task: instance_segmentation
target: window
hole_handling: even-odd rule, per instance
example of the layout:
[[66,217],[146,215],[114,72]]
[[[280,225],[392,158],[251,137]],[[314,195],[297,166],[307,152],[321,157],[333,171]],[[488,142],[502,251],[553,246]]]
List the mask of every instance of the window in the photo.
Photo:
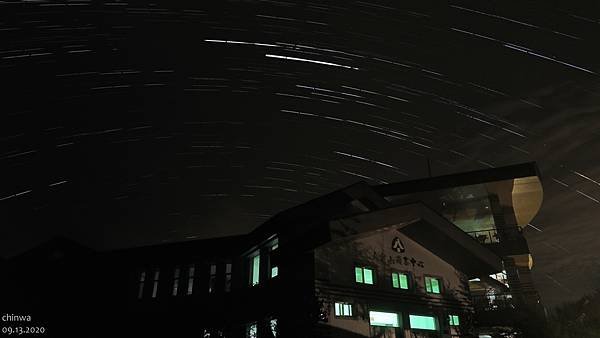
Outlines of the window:
[[253,286],[259,284],[259,280],[260,260],[260,256],[257,252],[254,256],[250,257],[249,261],[250,273],[250,285]]
[[459,316],[457,315],[449,315],[448,318],[449,318],[449,322],[450,326],[459,326],[460,324],[459,320]]
[[232,264],[230,263],[226,263],[225,268],[225,292],[227,292],[231,291],[232,270]]
[[407,289],[409,288],[408,283],[408,275],[404,273],[399,273],[393,272],[392,275],[392,284],[393,288]]
[[426,276],[425,278],[425,282],[426,292],[431,293],[438,294],[441,292],[440,289],[440,279],[434,277],[430,277]]
[[187,295],[191,295],[193,292],[194,276],[195,272],[195,268],[193,264],[188,267],[188,280]]
[[372,284],[370,285],[374,284],[373,274],[373,270],[371,268],[363,267],[355,267],[355,279],[357,283]]
[[[274,278],[274,277],[278,276],[278,266],[273,264],[271,264],[270,273],[270,278]],[[278,246],[278,244],[276,243],[271,246],[270,251],[271,253],[276,250],[277,250]]]
[[409,315],[410,325],[411,329],[430,330],[437,330],[438,327],[436,318],[432,316],[428,316],[414,315],[410,314],[412,315]]
[[146,273],[147,272],[143,271],[141,273],[140,271],[139,278],[138,295],[138,299],[141,299],[143,296],[144,287],[146,275]]
[[175,267],[174,271],[173,282],[172,296],[177,296],[178,292],[179,281],[180,273],[180,269],[179,267]]
[[211,264],[210,266],[209,285],[209,293],[213,293],[215,291],[216,283],[216,264]]
[[258,330],[257,323],[255,322],[247,325],[246,330],[246,338],[257,338],[258,336]]
[[271,318],[269,322],[269,328],[271,331],[273,337],[277,337],[278,329],[278,320],[275,318]]
[[373,311],[369,311],[370,326],[400,327],[400,322],[399,317],[397,313],[387,312]]
[[335,316],[340,317],[350,317],[353,315],[352,312],[352,305],[347,303],[342,303],[336,302],[335,305]]
[[156,298],[157,297],[158,285],[160,273],[160,269],[158,268],[157,267],[154,271],[154,277],[152,294],[152,298]]

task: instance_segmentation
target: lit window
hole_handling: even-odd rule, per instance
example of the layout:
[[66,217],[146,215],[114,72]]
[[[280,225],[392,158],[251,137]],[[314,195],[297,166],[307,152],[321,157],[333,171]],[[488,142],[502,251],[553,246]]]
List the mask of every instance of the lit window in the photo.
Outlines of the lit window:
[[438,278],[430,277],[425,277],[425,283],[426,291],[429,293],[439,294],[440,292],[440,281]]
[[142,271],[139,276],[139,280],[138,295],[138,299],[141,299],[143,296],[144,287],[146,275],[146,271]]
[[270,253],[271,253],[268,258],[269,258],[270,272],[270,278],[274,278],[274,277],[278,276],[278,266],[272,263],[272,259],[271,256],[274,251],[278,249],[278,244],[276,241],[275,244],[271,245],[270,249]]
[[229,292],[231,289],[232,271],[232,265],[231,263],[227,263],[225,266],[225,292]]
[[210,266],[209,285],[209,293],[213,293],[215,291],[216,283],[216,266],[215,264],[211,264]]
[[190,265],[188,268],[188,282],[187,295],[191,295],[193,291],[195,269],[194,265]]
[[357,283],[372,284],[374,284],[373,274],[373,270],[371,268],[361,267],[355,267],[355,279]]
[[178,291],[179,281],[180,271],[179,267],[176,267],[174,270],[173,283],[172,295],[175,296],[177,295]]
[[437,330],[438,327],[436,318],[432,316],[410,315],[409,316],[411,329],[430,330]]
[[459,316],[457,315],[450,315],[448,316],[449,320],[449,324],[452,326],[458,326],[460,325],[459,320]]
[[393,274],[392,272],[392,284],[393,288],[407,289],[409,288],[408,283],[408,275],[404,273],[398,273],[394,272]]
[[278,320],[274,318],[269,321],[269,327],[273,336],[273,337],[277,337],[278,329]]
[[369,311],[370,325],[373,326],[397,327],[400,327],[400,322],[399,317],[397,313],[387,312],[373,311]]
[[352,316],[352,305],[347,303],[342,303],[336,302],[335,305],[335,316],[342,317],[347,317]]
[[246,328],[246,338],[256,338],[258,337],[257,328],[257,324],[255,321],[254,323],[248,324]]
[[250,285],[253,286],[259,284],[260,259],[260,256],[261,255],[257,254],[253,256],[249,259],[250,265]]
[[156,268],[154,272],[154,277],[152,294],[152,298],[156,298],[157,297],[158,285],[160,273],[160,269],[158,268]]

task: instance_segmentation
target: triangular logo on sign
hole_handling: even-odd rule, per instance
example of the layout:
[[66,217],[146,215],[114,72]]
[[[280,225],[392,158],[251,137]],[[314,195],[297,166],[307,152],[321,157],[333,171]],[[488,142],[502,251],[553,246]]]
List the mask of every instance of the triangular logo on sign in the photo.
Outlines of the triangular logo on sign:
[[400,238],[396,237],[393,240],[392,245],[392,249],[397,252],[402,253],[406,252],[405,251],[405,247]]

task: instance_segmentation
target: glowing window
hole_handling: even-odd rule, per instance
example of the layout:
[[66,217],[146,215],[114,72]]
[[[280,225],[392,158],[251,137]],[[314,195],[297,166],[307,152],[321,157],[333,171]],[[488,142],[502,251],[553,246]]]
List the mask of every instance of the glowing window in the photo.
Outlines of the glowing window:
[[336,302],[335,305],[335,316],[344,317],[352,316],[352,305],[347,303],[342,303]]
[[250,285],[253,286],[259,284],[260,259],[260,255],[256,254],[250,258]]
[[254,323],[248,324],[246,328],[246,338],[257,338],[258,336],[257,324],[255,321]]
[[152,294],[152,298],[156,298],[157,296],[158,289],[158,285],[160,273],[160,269],[158,268],[156,268],[154,272],[154,277]]
[[430,277],[425,277],[425,281],[426,291],[429,293],[439,294],[440,292],[440,281],[438,278]]
[[397,327],[400,327],[399,317],[397,313],[386,312],[374,311],[369,311],[370,325],[373,326]]
[[179,281],[180,271],[179,267],[176,267],[174,270],[173,283],[172,295],[175,296],[177,296],[178,292]]
[[[269,262],[271,266],[270,270],[271,270],[270,274],[270,278],[273,278],[278,276],[278,266],[273,264],[272,265],[271,258],[269,255]],[[278,244],[276,243],[272,245],[270,249],[271,253],[276,250],[278,249]]]
[[371,268],[361,267],[355,267],[355,281],[358,283],[370,284],[374,284],[373,274],[373,270]]
[[404,273],[394,273],[396,272],[392,273],[392,284],[393,288],[407,289],[409,288],[408,283],[408,275]]
[[452,326],[458,326],[460,325],[459,320],[459,316],[457,315],[450,315],[448,316],[449,320],[449,324]]
[[142,271],[139,276],[139,282],[138,295],[138,299],[141,299],[143,296],[144,287],[146,275],[146,271]]
[[195,269],[194,265],[190,265],[188,268],[188,282],[187,295],[191,295],[193,291]]
[[278,329],[278,321],[276,318],[272,318],[269,323],[269,327],[273,336],[273,337],[277,337]]
[[409,314],[410,325],[411,329],[430,330],[437,330],[437,326],[438,327],[436,318],[432,316],[410,315]]

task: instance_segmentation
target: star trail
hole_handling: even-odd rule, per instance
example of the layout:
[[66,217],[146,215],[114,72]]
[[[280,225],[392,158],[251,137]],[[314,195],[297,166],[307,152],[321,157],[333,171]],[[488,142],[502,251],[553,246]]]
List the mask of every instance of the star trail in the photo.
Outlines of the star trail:
[[107,2],[99,1],[0,1],[0,68],[3,103],[0,132],[0,161],[3,169],[0,202],[5,218],[0,235],[3,256],[14,255],[52,236],[65,235],[99,250],[247,232],[278,212],[363,179],[372,185],[427,177],[429,161],[433,176],[536,160],[541,169],[545,191],[542,211],[525,230],[537,262],[533,273],[544,301],[553,304],[589,293],[600,276],[600,259],[594,239],[600,235],[595,219],[600,216],[600,166],[595,162],[600,148],[600,82],[597,74],[600,69],[600,12],[597,7],[560,2],[502,2],[452,1],[448,3],[376,1],[303,2],[285,1],[209,1]]

